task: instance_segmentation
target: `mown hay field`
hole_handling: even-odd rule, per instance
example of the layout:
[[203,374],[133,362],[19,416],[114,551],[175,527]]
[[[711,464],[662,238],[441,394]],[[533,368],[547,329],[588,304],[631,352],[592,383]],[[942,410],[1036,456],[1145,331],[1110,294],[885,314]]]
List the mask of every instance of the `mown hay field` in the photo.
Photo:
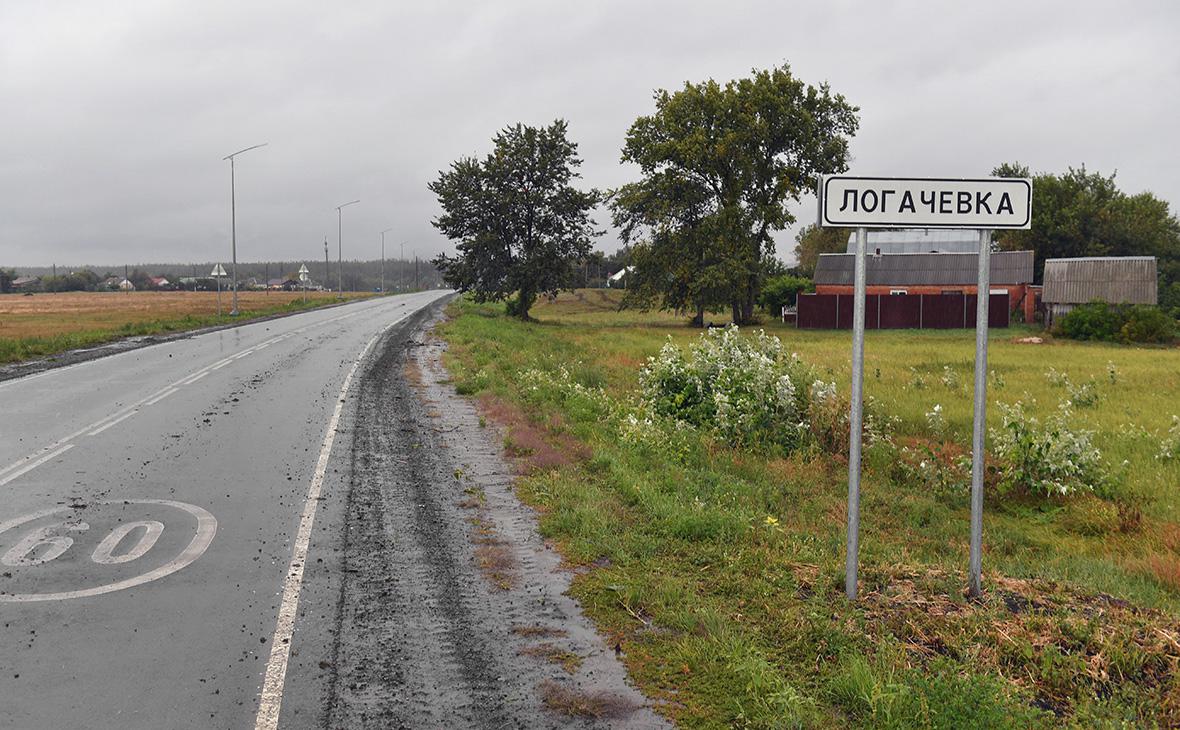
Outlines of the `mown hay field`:
[[[11,362],[52,354],[73,348],[90,346],[127,336],[167,333],[214,325],[232,321],[228,314],[232,305],[232,293],[223,291],[221,295],[221,316],[218,315],[218,293],[211,292],[85,292],[10,294],[0,296],[0,362]],[[251,292],[239,292],[240,320],[329,304],[336,301],[336,294],[327,292],[308,292],[305,306],[303,292]],[[369,295],[345,293],[349,299]]]

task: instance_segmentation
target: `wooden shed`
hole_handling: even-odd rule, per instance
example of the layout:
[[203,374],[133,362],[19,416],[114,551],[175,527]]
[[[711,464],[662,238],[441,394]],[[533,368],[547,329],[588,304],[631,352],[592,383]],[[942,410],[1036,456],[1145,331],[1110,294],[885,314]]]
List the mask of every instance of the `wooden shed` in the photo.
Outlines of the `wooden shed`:
[[1046,259],[1044,270],[1042,300],[1046,308],[1046,324],[1050,326],[1055,319],[1067,313],[1078,305],[1098,300],[1113,304],[1143,304],[1154,305],[1158,303],[1156,258],[1149,256],[1135,257],[1101,257]]

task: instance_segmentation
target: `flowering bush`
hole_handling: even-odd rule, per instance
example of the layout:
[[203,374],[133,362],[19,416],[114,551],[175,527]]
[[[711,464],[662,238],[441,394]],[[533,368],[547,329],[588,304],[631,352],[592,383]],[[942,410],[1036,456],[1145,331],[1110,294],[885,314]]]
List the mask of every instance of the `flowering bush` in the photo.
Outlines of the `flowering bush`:
[[1077,407],[1087,408],[1096,406],[1100,399],[1096,383],[1093,380],[1076,386],[1068,381],[1066,385],[1069,395],[1069,403]]
[[809,399],[811,379],[806,367],[794,356],[787,356],[780,340],[760,331],[749,337],[742,336],[737,327],[732,325],[723,329],[714,329],[702,334],[685,352],[669,340],[656,357],[650,358],[639,376],[644,403],[657,414],[673,418],[713,432],[717,437],[738,445],[770,442],[792,448],[798,445],[804,428],[803,419]]
[[1002,488],[1022,490],[1045,496],[1063,496],[1080,491],[1091,491],[1107,482],[1108,476],[1101,454],[1092,442],[1093,432],[1071,428],[1069,422],[1072,414],[1067,401],[1043,424],[1024,411],[1023,404],[1018,401],[1011,405],[996,403],[1002,418],[1002,429],[990,431],[994,451],[1001,461],[1000,480]]
[[933,433],[940,436],[944,434],[947,428],[947,423],[943,414],[942,406],[939,404],[935,404],[931,411],[925,413],[928,426]]
[[1172,424],[1168,431],[1166,436],[1160,441],[1160,450],[1156,458],[1163,460],[1180,459],[1180,415],[1172,415]]
[[[775,445],[790,451],[810,442],[835,452],[848,447],[848,404],[837,397],[835,385],[815,378],[810,368],[794,354],[787,354],[780,340],[761,331],[746,337],[733,325],[704,333],[685,350],[668,341],[657,356],[649,359],[639,376],[643,402],[653,413],[692,425],[736,446]],[[889,422],[875,414],[875,409],[867,399],[864,422],[867,443],[884,438]]]

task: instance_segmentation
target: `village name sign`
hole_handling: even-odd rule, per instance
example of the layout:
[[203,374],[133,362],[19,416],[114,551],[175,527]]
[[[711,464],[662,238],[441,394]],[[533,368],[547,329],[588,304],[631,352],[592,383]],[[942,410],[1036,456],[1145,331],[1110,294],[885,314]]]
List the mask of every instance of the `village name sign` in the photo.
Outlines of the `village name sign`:
[[971,179],[866,177],[829,174],[818,179],[819,225],[826,227],[856,227],[849,465],[848,520],[845,589],[847,598],[856,599],[857,591],[863,403],[864,399],[864,354],[867,228],[942,228],[979,230],[973,425],[971,509],[968,586],[970,596],[981,595],[983,480],[986,416],[987,358],[991,231],[997,229],[1030,229],[1032,210],[1031,180],[1022,178],[993,178]]
[[1016,178],[951,179],[924,178],[907,179],[833,175],[823,177],[820,187],[821,225],[843,227],[996,229],[1028,229],[1031,224],[1031,180]]

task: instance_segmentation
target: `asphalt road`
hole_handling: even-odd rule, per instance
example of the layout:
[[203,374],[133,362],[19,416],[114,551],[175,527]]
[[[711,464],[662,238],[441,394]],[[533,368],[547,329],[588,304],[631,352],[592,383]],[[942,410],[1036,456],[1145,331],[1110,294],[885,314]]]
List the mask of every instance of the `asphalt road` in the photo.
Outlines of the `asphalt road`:
[[[340,395],[361,366],[361,355],[409,333],[417,312],[445,295],[440,291],[371,300],[201,335],[0,383],[0,728],[250,728],[278,724],[281,699],[283,727],[313,726],[323,682],[332,681],[320,657],[332,643],[335,586],[319,549],[341,531],[342,508],[320,510],[311,528],[310,512],[346,490],[350,443],[335,438],[348,403]],[[289,652],[291,630],[300,638]],[[303,599],[295,613],[292,592]]]

